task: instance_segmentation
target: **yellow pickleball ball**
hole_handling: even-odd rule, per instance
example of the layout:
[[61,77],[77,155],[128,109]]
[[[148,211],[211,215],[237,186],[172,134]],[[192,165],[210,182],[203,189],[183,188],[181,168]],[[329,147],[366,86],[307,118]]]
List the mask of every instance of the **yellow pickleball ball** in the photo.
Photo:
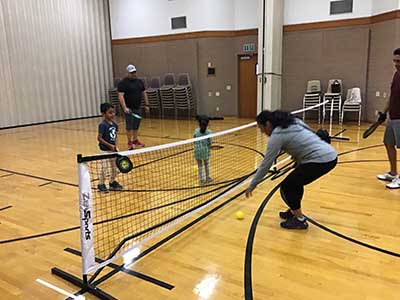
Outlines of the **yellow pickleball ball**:
[[237,211],[235,215],[238,220],[240,220],[244,219],[244,213],[241,211]]

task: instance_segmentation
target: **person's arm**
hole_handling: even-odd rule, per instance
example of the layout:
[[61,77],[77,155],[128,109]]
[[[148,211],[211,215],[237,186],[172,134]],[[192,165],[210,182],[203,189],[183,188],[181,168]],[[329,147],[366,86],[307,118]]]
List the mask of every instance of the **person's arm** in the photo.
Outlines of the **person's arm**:
[[390,98],[389,98],[386,103],[385,106],[383,113],[385,113],[386,114],[389,110]]
[[117,152],[119,151],[118,146],[118,126],[116,123],[115,127],[116,125],[116,131],[115,146],[115,151]]
[[131,112],[129,108],[126,106],[125,97],[124,99],[125,91],[125,85],[123,81],[121,81],[118,85],[118,98],[122,108],[125,113],[129,113]]
[[118,144],[118,139],[116,136],[115,142],[114,151],[118,152],[119,150],[117,146]]
[[385,107],[383,112],[378,112],[378,122],[382,123],[386,121],[387,117],[387,114],[389,110],[390,101],[390,97],[389,100],[386,102]]
[[109,143],[103,139],[102,134],[103,133],[99,133],[98,136],[97,140],[102,144],[106,146],[111,150],[109,151],[116,151],[116,146]]
[[143,91],[144,103],[145,111],[148,112],[150,111],[149,101],[148,100],[148,96],[146,92],[147,91]]
[[[389,95],[389,97],[387,101],[386,102],[385,107],[383,113],[386,114],[388,113],[390,105],[390,101],[391,95]],[[391,87],[393,87],[394,82],[396,79],[396,74],[393,78],[392,82]]]
[[123,92],[119,92],[118,94],[118,98],[121,105],[125,113],[129,113],[131,112],[129,108],[126,106],[125,97],[124,99],[124,94]]
[[[207,144],[208,148],[210,148],[212,144],[212,138],[208,138],[207,140]],[[211,135],[212,133],[210,130],[208,134]]]
[[259,166],[256,173],[251,181],[247,190],[246,191],[246,197],[252,196],[252,192],[255,188],[262,180],[269,171],[272,166],[275,159],[279,153],[282,147],[281,143],[282,143],[280,138],[274,135],[272,135],[269,140],[266,153],[263,160]]

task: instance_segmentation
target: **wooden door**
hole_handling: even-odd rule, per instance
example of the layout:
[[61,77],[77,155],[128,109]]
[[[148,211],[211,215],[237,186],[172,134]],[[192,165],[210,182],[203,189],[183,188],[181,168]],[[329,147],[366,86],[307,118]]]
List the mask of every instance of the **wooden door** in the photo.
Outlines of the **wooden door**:
[[239,117],[248,118],[255,118],[257,113],[257,86],[256,65],[258,60],[256,55],[251,56],[239,56]]

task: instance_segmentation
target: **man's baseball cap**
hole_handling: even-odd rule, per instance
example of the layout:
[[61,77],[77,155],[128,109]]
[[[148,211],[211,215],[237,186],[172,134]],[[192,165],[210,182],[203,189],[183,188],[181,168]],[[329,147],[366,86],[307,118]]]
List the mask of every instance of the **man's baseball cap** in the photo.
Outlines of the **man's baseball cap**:
[[136,72],[136,67],[133,65],[131,64],[126,67],[128,68],[126,68],[129,73]]

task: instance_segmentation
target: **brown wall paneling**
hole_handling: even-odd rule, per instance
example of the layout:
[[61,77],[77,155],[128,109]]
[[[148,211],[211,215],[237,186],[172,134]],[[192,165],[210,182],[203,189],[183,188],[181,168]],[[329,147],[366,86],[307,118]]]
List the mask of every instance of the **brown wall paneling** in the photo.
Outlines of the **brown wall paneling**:
[[343,97],[345,97],[348,88],[357,87],[361,88],[363,98],[365,99],[368,50],[368,26],[359,26],[351,28],[327,29],[296,32],[287,32],[284,34],[283,63],[282,106],[286,109],[291,110],[296,109],[302,106],[302,98],[306,88],[307,81],[315,79],[321,80],[323,93],[327,88],[327,83],[329,79],[338,78],[343,80]]
[[[200,112],[210,115],[237,115],[237,95],[232,94],[232,90],[228,92],[225,87],[227,84],[232,85],[232,89],[236,88],[235,80],[236,81],[235,73],[236,64],[235,57],[233,52],[234,42],[233,38],[204,38],[198,39],[199,49],[199,94],[201,95],[200,104]],[[216,70],[215,76],[208,76],[207,71],[208,65],[209,61]],[[220,93],[219,97],[216,96],[216,92]],[[218,107],[220,108],[219,112],[215,109]],[[207,95],[211,92],[212,96]]]

